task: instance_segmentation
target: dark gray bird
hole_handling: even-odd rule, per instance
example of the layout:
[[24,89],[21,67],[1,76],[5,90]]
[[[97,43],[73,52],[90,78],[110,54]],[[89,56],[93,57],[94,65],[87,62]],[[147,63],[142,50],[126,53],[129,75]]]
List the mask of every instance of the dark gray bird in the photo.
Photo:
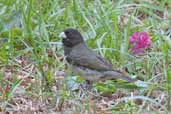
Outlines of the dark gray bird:
[[65,32],[60,33],[60,35],[58,35],[62,38],[62,42],[64,47],[64,54],[66,57],[67,62],[71,65],[72,70],[75,75],[77,75],[81,76],[85,79],[90,81],[94,81],[110,79],[119,79],[124,80],[128,82],[134,82],[138,80],[136,79],[131,78],[120,72],[113,69],[111,64],[108,62],[102,57],[94,52],[89,48],[87,46],[84,41],[82,36],[78,30],[70,28],[67,29],[63,31]]

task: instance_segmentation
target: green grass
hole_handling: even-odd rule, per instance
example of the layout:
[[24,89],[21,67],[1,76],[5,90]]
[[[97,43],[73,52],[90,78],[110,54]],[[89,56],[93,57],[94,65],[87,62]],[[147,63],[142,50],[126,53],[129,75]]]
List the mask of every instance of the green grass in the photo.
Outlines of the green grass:
[[[168,28],[170,30],[171,18],[171,4],[170,0],[149,0],[148,2],[144,0],[139,1],[135,0],[123,1],[125,0],[84,0],[29,0],[0,0],[0,112],[5,113],[9,112],[18,113],[22,110],[24,113],[31,112],[31,113],[36,112],[49,113],[61,111],[65,113],[71,113],[75,114],[80,113],[98,113],[102,114],[109,113],[131,113],[136,114],[148,112],[151,113],[171,113],[171,47],[171,38],[165,34]],[[63,59],[63,50],[61,40],[58,36],[59,33],[69,27],[77,28],[83,35],[88,46],[92,48],[113,63],[113,68],[120,70],[127,70],[131,76],[135,76],[149,83],[148,88],[137,88],[129,89],[125,87],[124,83],[116,82],[106,82],[101,86],[107,85],[106,88],[102,88],[102,92],[111,89],[114,93],[112,98],[105,98],[99,95],[100,92],[94,91],[88,91],[80,89],[73,91],[68,89],[63,76],[58,73],[66,70],[65,63]],[[152,47],[144,55],[137,57],[129,53],[129,37],[132,33],[138,31],[146,31],[150,36],[152,43]],[[98,84],[95,83],[95,87],[92,89],[100,88]],[[92,101],[92,96],[97,96],[93,99]],[[134,100],[134,96],[139,100]],[[18,105],[20,108],[16,108]],[[25,106],[27,108],[21,108]]]

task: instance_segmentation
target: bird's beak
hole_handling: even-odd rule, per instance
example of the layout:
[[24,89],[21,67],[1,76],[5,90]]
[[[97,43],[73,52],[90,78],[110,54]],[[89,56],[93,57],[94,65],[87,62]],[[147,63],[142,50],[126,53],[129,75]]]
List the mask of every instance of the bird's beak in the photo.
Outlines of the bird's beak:
[[59,35],[59,37],[63,38],[64,39],[68,38],[67,37],[65,33],[63,32],[62,31]]

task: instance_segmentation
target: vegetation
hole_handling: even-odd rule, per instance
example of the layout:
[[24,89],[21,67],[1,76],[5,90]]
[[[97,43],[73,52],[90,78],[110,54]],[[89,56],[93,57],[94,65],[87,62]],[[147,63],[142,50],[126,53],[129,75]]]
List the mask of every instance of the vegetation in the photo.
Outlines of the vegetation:
[[[151,114],[162,113],[167,114],[171,113],[171,37],[171,28],[169,28],[171,24],[171,0],[0,0],[0,112],[6,114],[40,113],[49,114],[58,113],[62,112],[66,114],[109,114],[113,113],[124,114]],[[121,81],[113,81],[109,80],[104,82],[95,82],[91,91],[82,88],[79,84],[84,82],[79,76],[71,76],[69,72],[64,78],[64,71],[66,71],[66,62],[63,55],[63,50],[61,40],[57,35],[67,27],[77,28],[83,35],[86,41],[87,45],[112,62],[115,69],[121,70],[129,73],[130,76],[139,78],[146,83],[148,83],[148,87],[137,87],[133,84],[129,84]],[[146,31],[150,37],[153,46],[141,56],[137,56],[129,52],[129,38],[132,33]],[[73,86],[69,90],[68,86]]]

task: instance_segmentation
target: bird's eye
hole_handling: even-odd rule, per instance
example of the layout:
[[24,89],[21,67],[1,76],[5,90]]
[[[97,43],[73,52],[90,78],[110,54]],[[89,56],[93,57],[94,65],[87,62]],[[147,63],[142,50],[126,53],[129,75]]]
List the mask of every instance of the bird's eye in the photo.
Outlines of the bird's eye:
[[71,32],[69,31],[65,31],[65,34],[69,34]]

